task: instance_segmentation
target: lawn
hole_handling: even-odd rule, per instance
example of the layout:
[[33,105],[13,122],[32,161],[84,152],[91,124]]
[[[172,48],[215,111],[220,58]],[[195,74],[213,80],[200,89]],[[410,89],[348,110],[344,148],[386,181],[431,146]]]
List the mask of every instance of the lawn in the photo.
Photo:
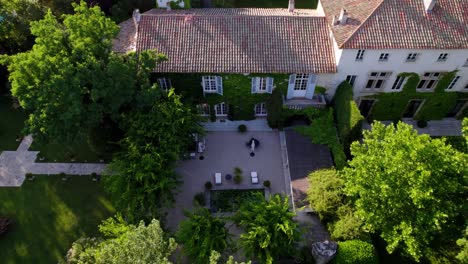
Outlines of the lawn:
[[12,101],[11,97],[6,95],[0,94],[0,152],[4,150],[16,150],[20,142],[16,140],[17,135],[20,135],[22,130],[24,126],[24,122],[27,117],[26,113],[20,109],[14,109],[12,106]]
[[62,181],[59,176],[37,176],[34,181],[26,181],[21,188],[0,188],[0,215],[9,217],[14,223],[10,230],[0,239],[0,262],[4,264],[23,263],[55,263],[66,254],[73,241],[84,235],[92,235],[97,233],[98,223],[115,213],[115,209],[104,194],[102,187],[99,183],[93,182],[89,176],[71,176],[68,181]]
[[[234,0],[235,6],[236,7],[247,7],[268,8],[288,8],[288,5],[289,1],[287,0]],[[318,0],[295,0],[295,8],[300,9],[305,9],[303,8],[312,9],[316,9]]]
[[213,212],[236,212],[240,206],[250,200],[259,200],[259,195],[264,196],[264,190],[254,189],[256,190],[221,190],[211,191],[210,203],[210,207]]

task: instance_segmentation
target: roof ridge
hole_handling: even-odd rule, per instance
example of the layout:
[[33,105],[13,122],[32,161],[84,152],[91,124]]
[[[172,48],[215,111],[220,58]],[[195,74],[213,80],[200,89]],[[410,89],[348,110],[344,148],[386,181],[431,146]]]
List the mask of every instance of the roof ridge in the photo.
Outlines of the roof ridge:
[[339,47],[339,48],[343,48],[346,43],[353,37],[355,36],[357,31],[361,29],[364,24],[366,24],[370,17],[374,15],[376,13],[377,9],[379,9],[385,1],[386,0],[379,0],[380,2],[364,20],[343,42]]

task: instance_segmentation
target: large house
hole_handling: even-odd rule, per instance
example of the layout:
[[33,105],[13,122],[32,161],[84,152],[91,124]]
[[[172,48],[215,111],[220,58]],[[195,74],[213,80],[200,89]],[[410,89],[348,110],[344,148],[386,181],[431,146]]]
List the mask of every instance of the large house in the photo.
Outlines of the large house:
[[155,79],[163,89],[173,86],[177,89],[197,91],[188,95],[198,102],[201,114],[219,118],[249,119],[267,115],[265,101],[275,88],[283,92],[285,105],[291,108],[299,109],[309,106],[321,106],[334,95],[337,85],[346,80],[353,86],[355,98],[364,116],[370,113],[380,93],[401,92],[411,75],[402,73],[412,73],[419,77],[415,90],[422,96],[408,97],[401,112],[402,117],[415,117],[429,94],[433,92],[445,73],[453,72],[443,92],[450,93],[451,105],[445,107],[439,117],[465,115],[468,102],[468,65],[468,1],[448,0],[321,0],[315,10],[295,9],[292,0],[287,9],[234,8],[179,9],[175,10],[154,9],[144,13],[134,12],[133,18],[121,24],[122,30],[113,47],[118,52],[138,51],[154,49],[166,55],[168,60],[157,65]]

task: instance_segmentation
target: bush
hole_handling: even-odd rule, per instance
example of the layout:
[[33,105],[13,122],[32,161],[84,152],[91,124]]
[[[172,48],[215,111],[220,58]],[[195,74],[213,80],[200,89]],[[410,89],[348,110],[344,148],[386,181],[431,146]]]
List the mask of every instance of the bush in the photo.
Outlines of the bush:
[[363,221],[355,215],[354,209],[349,205],[344,205],[339,207],[337,211],[337,216],[338,220],[332,224],[329,224],[328,228],[330,232],[332,239],[340,241],[356,239],[364,239],[368,237],[368,233],[365,233],[363,229]]
[[283,127],[284,116],[283,111],[283,101],[282,94],[280,89],[274,89],[271,95],[268,99],[266,104],[267,110],[267,120],[268,124],[271,128],[275,128],[282,129]]
[[0,236],[7,232],[8,229],[11,223],[10,219],[9,219],[6,217],[0,216]]
[[205,188],[209,190],[212,188],[212,182],[208,181],[205,183]]
[[311,187],[308,189],[307,196],[307,200],[309,201],[310,205],[319,215],[322,221],[327,221],[335,219],[339,207],[343,205],[344,195],[343,191],[344,185],[343,181],[337,174],[336,169],[321,169],[313,172],[309,174],[308,179]]
[[247,126],[243,124],[242,124],[238,126],[238,132],[243,133],[245,133],[247,130]]
[[334,263],[339,264],[370,264],[379,263],[376,255],[374,246],[370,243],[358,240],[348,240],[350,241],[338,242],[338,249],[337,254],[334,260]]
[[267,188],[269,188],[271,186],[271,182],[269,180],[265,180],[263,183],[263,186]]
[[427,127],[427,123],[428,124],[426,120],[419,120],[417,121],[417,125],[419,128],[423,128]]
[[334,96],[332,104],[334,109],[334,113],[335,119],[337,125],[338,135],[346,151],[349,155],[349,149],[351,142],[361,139],[361,134],[362,122],[364,118],[361,114],[358,107],[355,102],[353,98],[353,88],[349,83],[345,81],[339,85],[337,90]]
[[200,192],[196,194],[195,195],[193,200],[193,204],[196,206],[198,205],[199,206],[204,206],[206,205],[205,194],[204,192]]

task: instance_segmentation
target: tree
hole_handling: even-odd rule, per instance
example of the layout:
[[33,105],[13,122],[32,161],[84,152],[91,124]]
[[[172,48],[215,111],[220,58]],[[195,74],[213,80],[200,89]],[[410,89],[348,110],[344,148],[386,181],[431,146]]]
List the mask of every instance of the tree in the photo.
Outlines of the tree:
[[217,217],[213,217],[210,211],[205,208],[198,208],[194,213],[186,212],[185,214],[188,219],[181,223],[176,235],[176,238],[179,243],[183,244],[183,251],[190,259],[192,263],[199,263],[204,264],[209,262],[212,251],[223,252],[228,245],[229,235],[227,228],[225,226],[225,221]]
[[441,233],[446,224],[459,213],[460,205],[464,203],[461,197],[463,182],[463,175],[467,175],[467,155],[455,150],[441,139],[432,139],[427,135],[420,135],[410,126],[400,122],[396,128],[392,126],[385,126],[378,122],[373,124],[371,131],[365,131],[363,143],[354,142],[351,147],[351,152],[354,157],[349,163],[350,167],[344,169],[342,175],[345,181],[345,193],[355,199],[356,215],[365,221],[365,227],[373,232],[378,232],[387,243],[387,250],[391,253],[398,247],[417,260],[429,250],[428,246],[435,235]]
[[145,263],[171,263],[168,258],[176,248],[175,240],[172,238],[167,239],[158,221],[153,219],[146,227],[143,221],[136,226],[127,224],[120,215],[115,218],[110,218],[104,222],[99,226],[100,232],[104,235],[104,239],[81,239],[74,243],[71,250],[67,253],[67,263],[74,264],[87,264],[91,263],[100,264],[122,264]]
[[456,242],[456,243],[461,249],[459,253],[457,254],[456,258],[462,262],[463,263],[468,263],[468,227],[465,228],[465,229],[463,238],[458,239]]
[[373,245],[367,242],[358,240],[347,240],[349,241],[339,242],[338,245],[338,250],[335,258],[333,263],[340,264],[353,264],[357,263],[362,264],[375,264],[379,263],[376,254],[375,249]]
[[[122,56],[111,53],[112,41],[117,35],[119,28],[113,21],[105,17],[98,7],[87,8],[86,3],[82,2],[78,5],[74,4],[75,15],[63,15],[63,24],[49,11],[42,20],[31,23],[31,32],[37,38],[32,50],[3,58],[2,62],[7,65],[10,72],[9,78],[12,86],[12,94],[18,98],[22,107],[31,113],[26,125],[26,132],[34,135],[36,140],[44,140],[69,141],[83,138],[91,129],[97,127],[107,115],[115,121],[119,121],[121,113],[131,102],[136,91],[137,75],[137,70],[145,67],[138,67],[141,62],[140,57],[134,54],[129,56]],[[153,68],[156,58],[152,62]]]
[[308,179],[310,187],[307,194],[307,198],[311,206],[319,215],[322,221],[328,221],[336,218],[336,213],[339,207],[342,206],[345,198],[343,190],[344,186],[344,182],[338,175],[335,169],[332,168],[328,169],[324,169],[315,171],[309,174]]
[[255,200],[250,201],[242,206],[232,219],[244,229],[245,233],[241,234],[240,241],[246,255],[251,258],[257,258],[265,263],[271,263],[280,257],[289,256],[294,252],[294,242],[298,239],[299,235],[296,224],[293,219],[296,213],[289,211],[289,197],[283,197],[279,194],[275,194],[267,201],[263,196],[259,197],[259,201]]
[[105,187],[111,194],[117,207],[132,221],[162,216],[163,209],[174,202],[174,194],[180,182],[174,170],[175,163],[193,142],[193,133],[202,133],[202,129],[199,123],[200,117],[180,101],[180,97],[176,95],[172,89],[167,93],[161,91],[155,87],[140,93],[136,109],[130,112],[124,120],[126,136],[121,143],[123,151],[117,154],[109,166],[113,176],[104,177]]

